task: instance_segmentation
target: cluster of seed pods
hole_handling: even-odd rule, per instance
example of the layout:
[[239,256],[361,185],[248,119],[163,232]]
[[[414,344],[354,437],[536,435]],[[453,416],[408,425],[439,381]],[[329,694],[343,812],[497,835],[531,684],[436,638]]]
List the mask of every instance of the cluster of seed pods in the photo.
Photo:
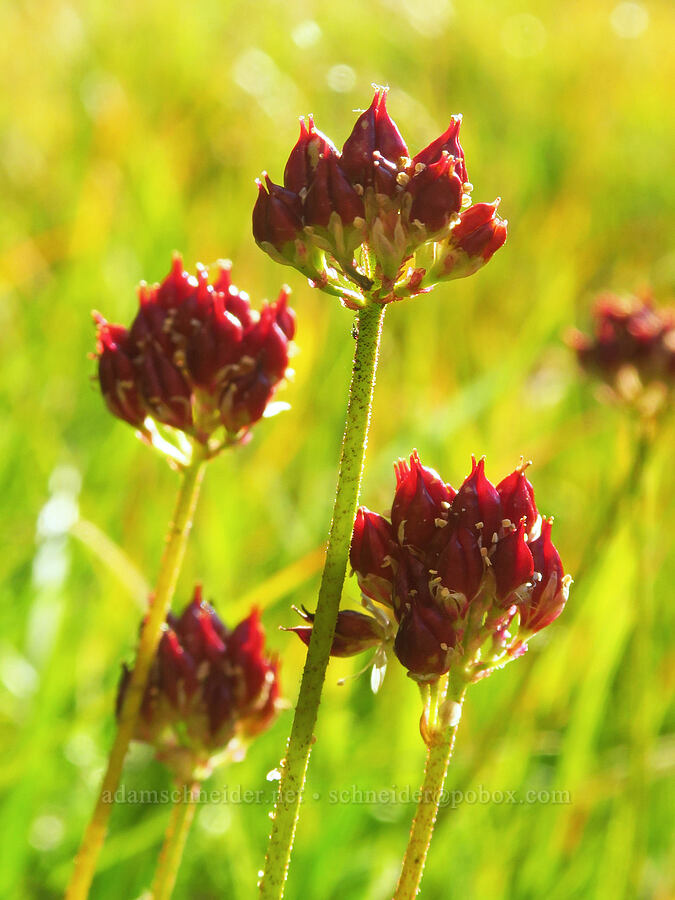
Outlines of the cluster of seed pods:
[[[570,582],[551,539],[552,519],[542,519],[536,507],[533,490],[522,464],[495,486],[486,478],[483,459],[473,463],[471,472],[457,491],[422,463],[415,452],[408,462],[400,460],[396,467],[397,485],[389,518],[360,507],[357,515],[351,545],[351,563],[370,614],[349,610],[340,611],[332,653],[337,656],[348,656],[381,644],[393,643],[394,654],[416,681],[434,681],[454,667],[469,681],[477,680],[526,651],[528,638],[558,617],[566,602]],[[307,643],[311,632],[311,614],[303,613],[310,624],[293,629]]]
[[260,313],[251,308],[248,295],[232,284],[229,264],[219,262],[211,284],[206,267],[198,265],[196,277],[184,270],[181,256],[175,255],[169,275],[159,284],[152,286],[142,284],[139,290],[139,309],[130,329],[106,321],[99,313],[93,314],[97,325],[98,374],[102,392],[110,412],[142,431],[147,418],[186,433],[203,443],[222,425],[229,440],[241,439],[262,416],[288,370],[289,344],[295,334],[295,316],[288,304],[288,289],[283,289],[275,303],[263,306]]
[[377,88],[371,107],[360,115],[341,151],[315,127],[312,117],[301,121],[300,138],[289,156],[282,185],[275,184],[266,173],[259,183],[259,196],[253,212],[253,231],[256,241],[273,259],[301,270],[318,288],[341,294],[346,305],[355,305],[351,289],[365,291],[376,301],[387,302],[430,290],[438,281],[470,275],[486,263],[506,239],[506,222],[497,217],[497,202],[471,205],[469,181],[459,135],[461,116],[454,116],[445,132],[413,156],[386,109],[386,89]]

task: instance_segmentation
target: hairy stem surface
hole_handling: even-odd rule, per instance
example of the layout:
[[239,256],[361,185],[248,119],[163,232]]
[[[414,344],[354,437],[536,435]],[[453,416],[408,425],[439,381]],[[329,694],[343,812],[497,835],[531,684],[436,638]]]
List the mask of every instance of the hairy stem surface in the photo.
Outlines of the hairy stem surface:
[[372,303],[360,310],[356,316],[357,332],[348,408],[344,432],[335,500],[315,618],[286,756],[283,761],[264,873],[260,883],[260,896],[266,900],[282,897],[286,878],[317,716],[339,608],[364,463],[384,311],[384,306]]
[[431,734],[428,744],[426,766],[416,813],[413,821],[401,872],[393,900],[412,900],[417,896],[437,816],[448,767],[453,752],[456,734],[458,730],[465,690],[464,684],[454,689],[451,682],[448,689],[448,699],[438,709],[449,708],[452,713],[449,724],[437,723],[437,730]]

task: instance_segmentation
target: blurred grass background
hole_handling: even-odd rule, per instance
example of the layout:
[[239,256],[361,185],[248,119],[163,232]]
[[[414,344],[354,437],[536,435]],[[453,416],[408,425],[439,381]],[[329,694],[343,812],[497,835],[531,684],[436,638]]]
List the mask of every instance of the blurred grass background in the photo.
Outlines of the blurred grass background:
[[[94,801],[113,727],[111,712],[120,662],[132,654],[144,577],[153,580],[177,481],[169,469],[105,411],[92,379],[92,306],[114,320],[131,321],[137,281],[163,278],[173,249],[183,250],[188,266],[230,255],[236,281],[258,301],[289,281],[299,319],[296,378],[283,395],[293,410],[257,427],[252,444],[211,464],[177,600],[185,603],[197,578],[226,621],[238,621],[253,598],[263,606],[270,644],[282,653],[285,695],[294,702],[304,649],[276,626],[292,621],[291,602],[313,607],[332,500],[352,346],[349,313],[261,254],[249,234],[254,178],[264,167],[279,181],[302,113],[315,112],[318,125],[341,145],[374,82],[391,84],[389,108],[412,149],[425,145],[457,111],[464,113],[463,140],[476,201],[501,196],[511,232],[506,246],[480,274],[388,311],[362,502],[379,510],[392,498],[392,460],[418,446],[423,459],[456,484],[467,474],[471,452],[488,454],[488,474],[497,481],[524,455],[530,457],[540,509],[556,515],[555,540],[570,573],[590,559],[561,620],[534,642],[528,657],[471,690],[447,788],[480,791],[567,790],[570,803],[466,803],[440,817],[421,895],[426,898],[671,898],[675,751],[673,616],[675,477],[672,464],[672,426],[662,433],[635,501],[597,534],[630,463],[635,432],[623,413],[599,405],[560,340],[566,326],[586,323],[592,298],[601,288],[629,291],[650,283],[660,301],[673,301],[675,184],[672,115],[674,9],[670,3],[428,0],[160,3],[18,0],[2,5],[0,58],[5,86],[0,103],[0,410],[0,683],[1,897],[58,897]],[[418,787],[423,763],[417,690],[393,665],[379,697],[370,694],[367,676],[336,685],[363,661],[331,663],[287,897],[382,899],[391,895],[414,807],[405,803],[331,803],[328,792]],[[182,898],[251,898],[266,843],[269,805],[229,803],[199,809],[175,893]],[[136,898],[148,886],[169,808],[129,803],[116,808],[93,897]],[[265,773],[277,766],[290,725],[290,710],[250,750],[247,760],[215,775],[207,787],[273,791]],[[126,789],[168,787],[165,772],[137,747],[125,772]],[[636,655],[636,634],[648,619],[647,654]]]

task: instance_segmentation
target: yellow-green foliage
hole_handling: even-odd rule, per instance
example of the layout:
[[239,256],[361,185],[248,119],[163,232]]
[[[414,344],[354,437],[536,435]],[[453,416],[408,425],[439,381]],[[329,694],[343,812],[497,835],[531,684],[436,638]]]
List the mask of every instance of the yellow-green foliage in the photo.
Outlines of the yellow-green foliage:
[[[418,446],[422,459],[458,483],[469,470],[469,453],[485,454],[495,478],[528,455],[540,509],[556,516],[556,543],[571,574],[590,559],[561,620],[534,641],[530,655],[470,691],[448,790],[569,792],[569,803],[469,803],[442,811],[425,876],[423,898],[669,897],[667,857],[673,805],[673,674],[674,488],[671,426],[652,457],[640,495],[598,539],[597,529],[630,463],[633,436],[625,415],[597,403],[560,339],[567,326],[586,323],[592,296],[605,287],[628,292],[650,283],[661,302],[673,298],[675,186],[672,114],[674,8],[665,0],[644,3],[532,3],[449,0],[121,2],[18,0],[2,6],[0,130],[0,547],[0,787],[2,794],[0,896],[58,897],[93,802],[112,733],[112,705],[120,663],[131,655],[137,627],[138,571],[154,577],[177,480],[164,463],[107,413],[93,382],[91,307],[127,323],[134,312],[136,282],[164,277],[173,248],[183,250],[187,265],[232,256],[235,281],[258,301],[289,281],[298,315],[296,378],[281,396],[293,409],[257,427],[251,444],[210,466],[178,597],[182,606],[198,578],[224,620],[238,622],[254,597],[263,607],[270,643],[282,653],[284,694],[294,701],[305,648],[276,626],[292,622],[291,603],[313,606],[332,499],[352,345],[350,314],[257,250],[249,230],[255,178],[264,167],[278,182],[303,112],[341,144],[375,82],[391,84],[389,109],[413,149],[433,138],[456,111],[464,114],[463,141],[476,201],[502,196],[510,240],[483,272],[388,310],[362,501],[378,510],[392,494],[392,460]],[[329,792],[417,788],[424,758],[417,688],[393,667],[378,698],[371,696],[367,676],[336,685],[362,660],[331,663],[287,897],[384,900],[391,895],[413,810],[410,802],[334,803]],[[198,811],[176,890],[177,898],[251,898],[265,851],[272,786],[265,773],[277,766],[291,722],[287,711],[241,763],[216,774],[207,787],[263,791],[263,804],[216,803]],[[163,803],[129,803],[115,809],[94,897],[136,897],[148,886],[169,808]],[[127,789],[168,788],[166,772],[137,750],[124,775]],[[79,537],[65,538],[78,472],[81,479]],[[123,566],[101,533],[129,556]],[[345,597],[356,601],[356,585],[348,580]]]

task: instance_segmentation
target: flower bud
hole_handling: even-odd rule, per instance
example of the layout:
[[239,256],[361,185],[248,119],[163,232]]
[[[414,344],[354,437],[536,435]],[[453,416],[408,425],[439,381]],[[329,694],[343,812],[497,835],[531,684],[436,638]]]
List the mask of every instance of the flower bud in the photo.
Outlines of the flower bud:
[[156,301],[155,291],[143,281],[138,287],[139,306],[138,311],[132,323],[129,333],[129,340],[136,359],[140,358],[147,347],[157,349],[169,359],[173,361],[176,345],[170,325],[171,317]]
[[219,404],[221,419],[227,431],[235,435],[261,418],[279,383],[285,376],[288,363],[288,340],[278,323],[279,317],[290,328],[290,322],[285,315],[285,294],[281,301],[281,307],[275,305],[263,308],[258,322],[244,334],[241,347],[241,354],[238,364],[231,369],[227,383],[223,388]]
[[438,558],[437,569],[443,585],[451,592],[463,594],[467,601],[471,601],[477,593],[484,575],[485,565],[476,534],[465,527],[459,527],[451,533],[450,539]]
[[[224,304],[226,298],[222,295],[217,293],[213,285],[209,283],[209,269],[201,263],[196,263],[196,277],[191,277],[187,280],[192,287],[191,292],[184,295],[179,305],[172,310],[168,318],[166,326],[175,345],[180,348],[193,336],[200,323],[209,319],[214,309],[214,305]],[[159,285],[157,297],[161,291],[164,284]]]
[[191,696],[197,688],[199,683],[194,657],[188,653],[183,648],[175,631],[168,626],[160,641],[158,649],[158,683],[173,707],[177,707],[181,701],[181,695]]
[[241,734],[246,739],[250,739],[267,730],[274,722],[283,703],[281,696],[281,691],[279,675],[280,663],[277,658],[272,658],[267,666],[265,678],[266,699],[260,706],[256,707],[255,715],[247,716],[241,720]]
[[344,226],[352,224],[355,218],[365,216],[363,200],[350,184],[341,170],[335,157],[320,159],[316,168],[315,176],[307,193],[304,205],[304,220],[306,225],[328,227],[330,223],[331,214],[335,212]]
[[315,128],[313,117],[309,115],[307,125],[304,118],[300,118],[300,136],[288,159],[284,172],[284,188],[300,196],[307,192],[314,178],[320,160],[338,156],[336,148],[327,137]]
[[98,376],[102,394],[109,410],[115,415],[137,428],[141,428],[147,414],[140,391],[132,358],[128,331],[123,326],[109,323],[96,311],[93,316],[97,326],[97,341],[96,352],[98,360]]
[[[398,180],[399,166],[382,155],[379,151],[374,151],[373,156],[373,181],[372,186],[376,195],[374,207],[384,213],[396,211],[398,204],[389,202],[386,198],[392,199],[396,194],[400,193]],[[396,215],[391,217],[396,221]]]
[[276,323],[288,341],[293,340],[296,332],[296,315],[294,310],[288,305],[291,291],[286,284],[281,289],[276,301],[273,306]]
[[440,242],[434,263],[427,272],[425,282],[436,282],[442,280],[450,280],[471,275],[487,263],[492,256],[506,241],[507,229],[507,222],[495,215],[499,200],[492,204],[484,203],[475,204],[462,212],[457,223],[452,228],[447,238]]
[[[273,183],[267,173],[263,173],[265,184],[259,178],[256,182],[259,190],[258,199],[253,211],[253,235],[259,245],[269,244],[285,257],[288,249],[302,233],[302,210],[300,198],[293,192]],[[294,253],[288,250],[289,257]]]
[[498,602],[506,607],[518,602],[513,598],[513,592],[531,581],[534,573],[534,563],[532,553],[525,540],[525,526],[521,521],[517,528],[508,533],[499,540],[491,558],[492,570],[496,581],[497,597]]
[[410,676],[419,681],[433,681],[449,670],[449,652],[455,645],[457,635],[453,624],[435,604],[426,604],[414,600],[405,605],[394,643],[394,651],[401,664],[407,669]]
[[362,507],[357,510],[350,550],[350,561],[358,580],[360,588],[365,595],[385,605],[392,606],[393,555],[395,552],[396,544],[392,526],[385,518]]
[[[364,614],[354,610],[340,610],[338,614],[335,633],[331,647],[330,655],[334,657],[351,657],[381,644],[385,638],[385,632],[382,625],[372,616]],[[303,606],[302,610],[296,610],[309,625],[283,629],[294,633],[302,640],[305,645],[309,646],[315,614],[308,612]]]
[[195,659],[207,658],[213,661],[217,661],[224,649],[224,641],[227,631],[210,606],[203,601],[201,585],[196,585],[191,603],[187,605],[179,619],[172,619],[173,628],[179,634],[186,651]]
[[[196,588],[193,600],[178,619],[170,614],[150,671],[135,738],[153,745],[158,756],[180,777],[204,776],[223,755],[270,725],[277,713],[279,692],[278,662],[266,655],[262,628],[255,610],[230,633],[210,606],[202,601],[200,588]],[[117,704],[118,716],[123,706],[130,676],[125,667],[119,686]]]
[[183,308],[187,300],[194,294],[195,284],[195,278],[185,271],[181,254],[174,252],[170,272],[152,295],[152,299],[162,309],[167,312]]
[[475,264],[484,265],[506,240],[506,221],[499,218],[496,214],[499,200],[492,203],[481,203],[475,204],[467,209],[460,215],[460,219],[455,227],[451,236],[454,245],[465,254]]
[[242,676],[237,686],[238,690],[237,699],[240,703],[251,704],[265,688],[265,684],[268,680],[269,662],[264,658],[265,636],[261,623],[258,609],[254,608],[249,615],[236,626],[229,637],[229,658],[232,668],[238,671]]
[[480,534],[482,547],[490,548],[495,533],[500,529],[502,517],[501,504],[498,492],[485,476],[484,467],[485,461],[482,457],[478,462],[472,456],[472,471],[463,483],[453,501],[451,511],[456,527],[464,527]]
[[312,237],[316,244],[329,251],[335,259],[346,266],[352,266],[354,251],[364,239],[365,210],[363,200],[349,182],[340,168],[336,156],[321,158],[318,162],[314,176],[304,201],[304,220],[307,231]]
[[219,405],[220,418],[229,434],[234,435],[245,429],[251,423],[261,418],[264,412],[273,390],[271,382],[263,371],[251,371],[230,384],[222,393]]
[[144,349],[137,362],[138,380],[145,403],[151,416],[161,423],[186,432],[192,428],[191,393],[189,386],[180,371],[166,355],[150,343]]
[[211,306],[202,317],[193,320],[193,329],[185,350],[185,359],[186,367],[191,379],[196,386],[207,391],[213,391],[221,379],[226,368],[234,364],[240,355],[243,330],[240,320],[226,310],[223,294],[215,294]]
[[193,321],[206,311],[210,303],[208,277],[205,268],[198,263],[196,278],[184,270],[182,256],[174,252],[170,272],[159,284],[151,286],[142,281],[138,291],[139,309],[130,330],[131,340],[142,354],[145,347],[152,344],[172,361],[178,347],[190,334]]
[[533,634],[548,625],[560,615],[567,601],[571,579],[565,575],[560,557],[551,540],[551,529],[553,519],[543,520],[541,536],[530,544],[534,567],[534,587],[528,600],[519,606],[522,630]]
[[399,542],[422,546],[434,536],[437,526],[437,520],[447,518],[446,510],[454,494],[433,469],[422,466],[418,455],[415,450],[410,458],[410,464],[400,459],[396,467],[397,487],[392,508],[392,524]]
[[303,232],[302,203],[298,195],[273,183],[268,175],[264,172],[265,184],[258,178],[257,182],[259,193],[252,215],[253,234],[257,244],[277,262],[294,267],[304,274],[311,280],[323,283],[327,278],[318,249],[310,244]]
[[500,496],[502,515],[515,525],[525,518],[526,524],[526,533],[530,533],[539,519],[539,515],[536,506],[533,487],[525,475],[526,464],[522,464],[497,485],[497,491]]
[[[239,320],[242,327],[246,329],[254,323],[255,317],[252,313],[248,294],[239,291],[232,281],[232,263],[228,260],[219,260],[216,264],[213,285],[214,292],[222,295],[225,311]],[[281,292],[288,293],[290,289],[284,288]],[[294,335],[288,334],[290,340]]]
[[377,87],[371,106],[357,119],[352,132],[343,147],[340,165],[352,184],[358,184],[364,187],[373,186],[377,177],[379,192],[389,193],[391,189],[389,179],[382,180],[384,172],[377,172],[381,159],[398,167],[399,159],[408,157],[408,149],[397,127],[386,110],[386,89]]
[[462,182],[455,170],[454,161],[446,152],[436,162],[426,165],[418,162],[414,168],[414,172],[405,189],[412,201],[409,214],[409,220],[423,229],[421,240],[427,240],[442,231],[456,216],[461,211],[463,188]]
[[445,152],[454,159],[457,173],[463,184],[469,183],[464,160],[464,153],[459,140],[459,132],[462,120],[462,115],[453,116],[446,131],[412,158],[413,168],[420,163],[425,166],[430,166],[438,162]]

